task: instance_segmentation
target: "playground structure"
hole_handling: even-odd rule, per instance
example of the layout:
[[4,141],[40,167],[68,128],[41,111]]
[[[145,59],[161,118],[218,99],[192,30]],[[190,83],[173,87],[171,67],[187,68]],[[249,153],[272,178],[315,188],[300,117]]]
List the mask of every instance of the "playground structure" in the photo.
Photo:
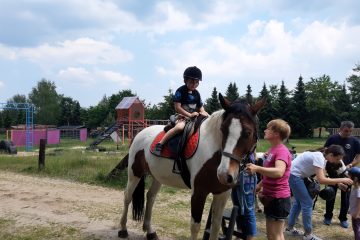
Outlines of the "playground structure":
[[115,122],[101,133],[98,136],[90,145],[90,148],[95,148],[99,144],[106,139],[110,138],[113,133],[116,132],[116,143],[122,142],[124,144],[126,136],[130,144],[135,135],[143,129],[151,125],[166,125],[168,122],[168,120],[148,120],[144,119],[144,115],[145,109],[144,104],[140,101],[138,97],[134,96],[135,97],[124,97],[120,103],[115,107],[116,113],[116,122]]
[[25,110],[26,114],[25,135],[25,150],[28,151],[32,151],[34,142],[34,138],[33,134],[34,128],[34,116],[35,106],[31,103],[23,103],[9,102],[7,103],[0,103],[0,111],[1,109],[20,110]]

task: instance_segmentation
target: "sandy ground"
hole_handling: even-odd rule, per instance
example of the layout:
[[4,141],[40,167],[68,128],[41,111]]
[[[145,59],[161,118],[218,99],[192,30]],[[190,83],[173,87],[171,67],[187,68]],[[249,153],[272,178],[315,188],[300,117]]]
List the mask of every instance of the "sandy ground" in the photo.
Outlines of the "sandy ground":
[[[84,235],[95,236],[100,239],[119,239],[117,235],[121,210],[123,203],[123,192],[100,187],[60,180],[47,178],[40,178],[22,175],[8,172],[0,171],[0,218],[11,219],[15,219],[18,224],[28,226],[53,223],[67,226],[71,226],[81,230]],[[129,239],[144,239],[144,235],[141,231],[141,225],[129,219],[128,222]]]

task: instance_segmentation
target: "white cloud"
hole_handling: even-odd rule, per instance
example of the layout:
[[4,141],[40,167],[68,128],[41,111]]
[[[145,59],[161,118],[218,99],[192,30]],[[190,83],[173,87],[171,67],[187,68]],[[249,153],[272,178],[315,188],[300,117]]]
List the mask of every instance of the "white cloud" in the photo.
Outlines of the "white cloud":
[[4,85],[4,84],[1,80],[0,82],[0,87],[1,89]]
[[60,80],[63,80],[69,83],[87,86],[91,85],[95,83],[95,80],[92,74],[87,70],[83,68],[71,67],[66,68],[68,69],[61,70],[59,71],[58,76]]
[[133,80],[132,78],[126,75],[116,72],[112,71],[94,70],[88,70],[84,68],[73,67],[69,67],[66,69],[59,71],[58,76],[59,79],[64,81],[68,84],[73,84],[85,86],[94,86],[97,84],[101,84],[105,82],[110,82],[115,83],[121,86],[128,86]]
[[17,57],[16,52],[10,48],[5,47],[4,45],[0,44],[0,57],[10,60],[15,60]]
[[109,43],[88,38],[81,38],[73,41],[71,40],[67,40],[63,42],[59,42],[54,45],[45,44],[34,48],[25,48],[20,51],[20,55],[41,65],[48,65],[48,63],[55,64],[65,64],[69,65],[86,64],[90,65],[101,64],[112,64],[130,61],[133,59],[133,55],[129,52],[121,49]]
[[126,75],[124,75],[120,73],[112,71],[98,71],[97,70],[96,75],[99,79],[104,79],[118,84],[124,86],[128,86],[133,80],[132,78]]
[[308,73],[321,72],[329,74],[329,72],[323,71],[325,67],[323,63],[331,58],[336,61],[342,61],[337,57],[342,56],[348,58],[360,55],[357,41],[360,37],[360,27],[343,24],[336,26],[323,22],[315,21],[305,27],[296,36],[291,30],[287,30],[284,23],[276,20],[264,21],[257,20],[249,24],[247,33],[236,41],[227,39],[223,37],[210,37],[193,41],[185,42],[175,48],[173,46],[162,49],[161,54],[168,62],[169,66],[158,66],[158,69],[168,69],[160,72],[169,75],[169,79],[177,75],[187,66],[197,63],[204,73],[204,78],[232,81],[262,82],[270,84],[277,84],[284,80],[293,86],[290,81],[296,81],[300,73]]

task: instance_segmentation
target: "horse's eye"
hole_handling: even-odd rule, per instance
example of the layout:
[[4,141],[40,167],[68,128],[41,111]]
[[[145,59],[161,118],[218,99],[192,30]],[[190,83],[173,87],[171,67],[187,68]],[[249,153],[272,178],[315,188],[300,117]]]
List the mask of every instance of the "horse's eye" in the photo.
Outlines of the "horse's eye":
[[242,134],[244,134],[244,137],[248,138],[249,137],[251,133],[247,131],[246,131]]

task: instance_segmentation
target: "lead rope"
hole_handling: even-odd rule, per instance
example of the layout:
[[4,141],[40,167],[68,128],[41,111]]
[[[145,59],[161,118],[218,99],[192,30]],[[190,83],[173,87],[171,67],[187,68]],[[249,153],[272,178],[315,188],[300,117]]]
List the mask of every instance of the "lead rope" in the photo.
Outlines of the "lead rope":
[[[255,198],[255,191],[257,182],[257,178],[256,174],[251,175],[243,171],[241,171],[239,175],[239,183],[240,191],[236,190],[237,197],[239,201],[239,205],[241,215],[245,215],[245,210],[248,212],[254,208]],[[253,193],[252,200],[252,204],[250,207],[248,201],[251,200],[245,197],[250,194]],[[244,187],[245,185],[245,179],[247,180],[246,184],[250,185],[249,186],[249,190],[247,192]],[[251,154],[249,158],[251,163],[254,163],[253,154]]]

